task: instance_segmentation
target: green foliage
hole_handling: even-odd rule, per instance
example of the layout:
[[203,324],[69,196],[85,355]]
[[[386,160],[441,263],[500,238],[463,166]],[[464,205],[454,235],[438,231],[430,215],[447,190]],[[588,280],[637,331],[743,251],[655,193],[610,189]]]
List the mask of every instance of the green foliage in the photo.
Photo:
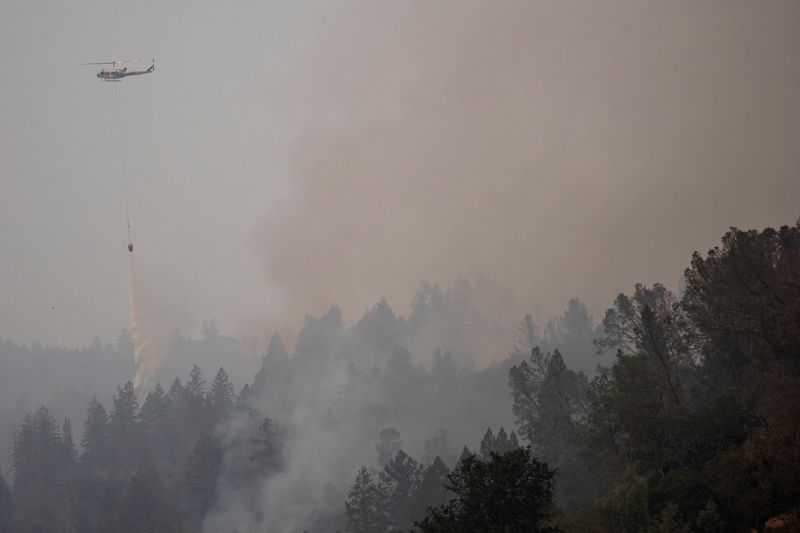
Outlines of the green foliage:
[[519,448],[503,455],[493,454],[486,460],[474,456],[466,457],[459,467],[449,475],[446,487],[456,496],[448,504],[435,508],[430,508],[426,517],[417,525],[423,533],[504,533],[512,531],[541,532],[558,530],[550,524],[553,514],[553,489],[555,472],[535,458],[530,448]]
[[605,523],[610,531],[645,532],[650,528],[653,522],[649,508],[649,495],[646,480],[632,472],[629,472],[623,484],[613,491],[601,511]]

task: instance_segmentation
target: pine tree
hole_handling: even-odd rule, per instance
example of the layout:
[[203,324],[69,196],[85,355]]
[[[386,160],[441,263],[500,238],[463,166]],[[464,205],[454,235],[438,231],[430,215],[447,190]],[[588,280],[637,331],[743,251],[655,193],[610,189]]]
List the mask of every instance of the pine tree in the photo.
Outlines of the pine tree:
[[57,500],[56,481],[65,467],[63,447],[55,420],[46,408],[42,407],[32,416],[26,416],[20,429],[15,435],[11,461],[14,475],[14,499],[19,516],[23,522],[52,513],[51,504]]
[[184,474],[185,492],[185,497],[187,501],[188,514],[193,525],[199,528],[206,513],[212,506],[216,497],[216,485],[222,461],[222,450],[218,441],[207,433],[203,432],[188,457]]
[[378,454],[378,464],[382,467],[390,462],[401,448],[402,444],[400,433],[393,428],[385,428],[380,431],[379,437],[379,441],[376,446],[376,450]]
[[224,418],[233,408],[235,404],[235,395],[233,386],[230,382],[227,374],[221,366],[212,385],[209,395],[210,403],[212,411],[215,417],[215,422]]
[[185,389],[188,396],[191,397],[204,398],[206,393],[206,387],[205,389],[206,382],[199,367],[195,364],[192,368],[189,381],[187,381]]
[[273,421],[266,416],[259,427],[257,436],[251,440],[255,447],[250,459],[256,466],[256,470],[263,475],[268,476],[274,473],[282,467],[283,463],[283,430]]
[[494,446],[494,451],[499,454],[503,454],[510,451],[510,444],[505,429],[501,427],[495,439]]
[[190,375],[190,379],[187,381],[185,389],[186,407],[185,417],[186,427],[186,436],[190,438],[189,445],[198,437],[201,432],[210,428],[213,422],[208,409],[208,399],[206,387],[206,382],[200,369],[197,365],[193,365]]
[[85,464],[95,467],[101,468],[106,466],[110,457],[110,429],[108,416],[105,409],[96,396],[91,399],[88,409],[87,418],[84,425],[85,429],[81,441],[82,450],[81,461]]
[[113,407],[110,419],[112,428],[126,428],[134,426],[138,420],[139,405],[132,382],[128,381],[122,388],[117,387],[117,394],[113,400]]
[[183,531],[180,517],[169,503],[164,485],[155,468],[149,455],[145,454],[135,474],[131,478],[119,509],[119,533],[128,533],[153,532],[176,533]]
[[449,462],[455,459],[455,454],[452,448],[449,435],[446,430],[440,429],[435,432],[433,437],[427,440],[424,444],[425,455],[424,457],[425,461],[432,463],[437,456],[444,462]]
[[69,418],[65,418],[64,421],[61,432],[61,439],[63,448],[64,462],[66,465],[70,465],[74,463],[77,457],[77,453],[74,442],[71,427],[71,423]]
[[483,457],[489,457],[492,452],[495,451],[495,439],[491,428],[488,427],[480,444],[480,452]]
[[187,407],[188,403],[186,390],[179,378],[175,377],[166,396],[166,408],[167,424],[161,429],[162,451],[173,463],[181,460],[188,447],[194,443],[194,433],[187,428],[188,424]]
[[425,509],[432,507],[436,507],[447,503],[451,495],[444,485],[450,471],[438,456],[437,456],[432,463],[425,471],[416,495],[416,508],[419,513],[418,519],[424,514]]
[[186,390],[179,378],[176,377],[173,381],[167,394],[167,409],[171,416],[173,416],[182,409],[185,404],[186,394]]
[[435,508],[430,508],[425,519],[416,524],[423,533],[534,532],[554,532],[559,530],[548,525],[553,513],[553,480],[555,473],[535,458],[529,448],[521,448],[503,455],[493,454],[487,459],[474,456],[466,457],[460,466],[448,476],[446,488],[454,493],[454,497],[448,504]]
[[57,525],[56,531],[59,533],[79,533],[80,529],[77,512],[78,503],[76,494],[72,483],[67,482],[64,488],[64,491],[56,511],[55,521]]
[[112,465],[116,468],[127,470],[134,467],[144,443],[143,435],[139,423],[139,406],[132,382],[128,381],[122,388],[118,387],[117,394],[113,399],[114,405],[110,417],[110,426]]
[[456,468],[458,468],[467,459],[474,456],[474,454],[469,450],[467,446],[464,446],[458,460]]
[[140,419],[143,429],[148,436],[152,436],[153,432],[162,424],[166,422],[168,415],[168,399],[161,385],[157,382],[154,388],[146,397],[140,411]]
[[352,533],[385,533],[388,523],[386,517],[382,510],[382,499],[380,491],[371,474],[366,466],[362,466],[358,473],[355,481],[349,490],[345,505],[348,522],[347,532]]
[[385,497],[385,510],[390,519],[392,527],[404,531],[409,529],[414,524],[415,514],[415,498],[422,479],[423,467],[400,449],[396,455],[384,468],[379,474],[381,490]]

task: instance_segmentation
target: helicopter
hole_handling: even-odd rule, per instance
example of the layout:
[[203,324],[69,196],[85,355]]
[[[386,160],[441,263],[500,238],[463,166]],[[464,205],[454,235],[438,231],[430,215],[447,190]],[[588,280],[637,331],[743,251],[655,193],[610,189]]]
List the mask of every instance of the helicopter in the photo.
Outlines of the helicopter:
[[95,75],[103,81],[117,82],[122,80],[122,78],[129,76],[139,75],[152,73],[154,70],[154,59],[152,60],[152,64],[148,69],[140,71],[128,71],[127,67],[120,67],[119,64],[135,61],[138,61],[135,59],[125,59],[116,61],[104,62],[84,63],[81,65],[111,65],[111,68],[103,68]]

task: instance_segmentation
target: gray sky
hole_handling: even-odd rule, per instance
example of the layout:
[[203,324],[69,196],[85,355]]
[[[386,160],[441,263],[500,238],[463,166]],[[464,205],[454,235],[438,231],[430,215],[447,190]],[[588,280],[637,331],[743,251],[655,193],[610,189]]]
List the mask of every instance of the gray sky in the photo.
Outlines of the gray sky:
[[800,215],[800,4],[796,2],[234,2],[37,2],[6,0],[0,12],[0,337],[74,346],[115,335],[127,322],[128,271],[120,151],[112,85],[97,81],[94,69],[78,63],[124,57],[156,58],[156,73],[118,83],[138,267],[152,319],[179,331],[194,331],[203,318],[217,317],[226,333],[264,333],[339,302],[351,321],[383,294],[403,313],[420,278],[443,282],[484,274],[517,291],[520,306],[545,316],[557,313],[571,296],[580,296],[598,317],[617,293],[637,282],[662,281],[675,288],[693,250],[711,248],[729,225],[758,228],[792,222]]

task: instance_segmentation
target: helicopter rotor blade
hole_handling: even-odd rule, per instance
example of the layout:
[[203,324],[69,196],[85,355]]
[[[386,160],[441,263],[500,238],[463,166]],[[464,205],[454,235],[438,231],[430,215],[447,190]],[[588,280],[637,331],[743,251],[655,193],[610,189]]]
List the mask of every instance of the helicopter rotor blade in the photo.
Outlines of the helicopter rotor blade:
[[133,62],[143,60],[140,58],[128,58],[120,60],[103,62],[95,62],[83,63],[80,65],[113,65],[123,63]]

